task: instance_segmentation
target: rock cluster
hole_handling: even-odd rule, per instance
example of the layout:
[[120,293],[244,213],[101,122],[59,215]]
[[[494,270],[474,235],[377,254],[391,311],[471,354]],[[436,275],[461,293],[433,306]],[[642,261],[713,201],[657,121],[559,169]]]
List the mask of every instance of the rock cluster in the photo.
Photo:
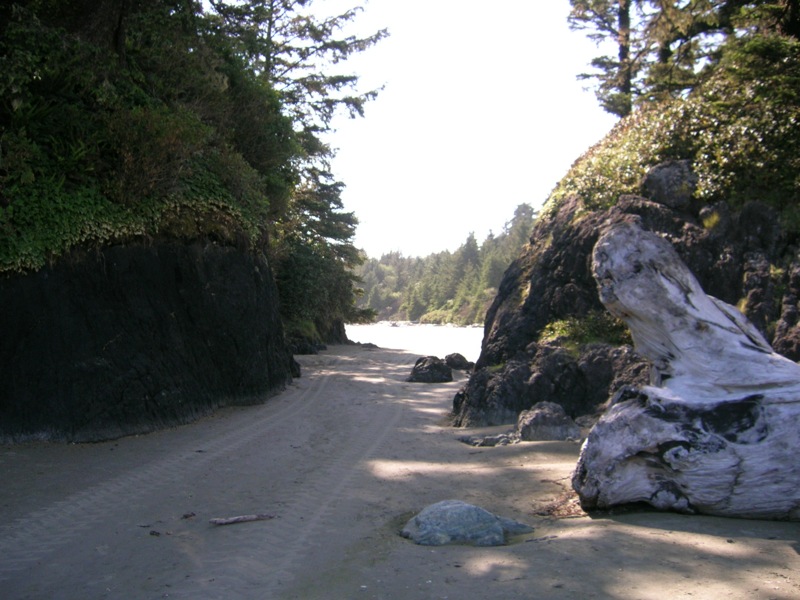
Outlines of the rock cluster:
[[562,441],[571,440],[576,441],[581,438],[581,427],[571,418],[567,415],[562,406],[551,402],[542,401],[536,404],[530,409],[521,412],[514,430],[499,434],[482,436],[483,435],[465,436],[459,439],[463,442],[473,446],[502,446],[517,443],[521,441]]
[[407,381],[411,382],[434,383],[448,382],[453,381],[453,370],[462,370],[466,371],[474,368],[474,363],[469,362],[464,356],[458,353],[451,353],[446,356],[444,360],[435,356],[429,356],[421,357],[417,360]]

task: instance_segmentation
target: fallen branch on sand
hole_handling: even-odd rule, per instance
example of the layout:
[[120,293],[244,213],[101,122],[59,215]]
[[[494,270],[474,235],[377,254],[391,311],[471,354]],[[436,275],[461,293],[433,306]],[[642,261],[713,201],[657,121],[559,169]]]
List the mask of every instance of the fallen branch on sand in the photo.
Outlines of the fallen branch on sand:
[[213,518],[208,521],[213,525],[227,525],[237,523],[256,521],[273,519],[276,516],[267,514],[253,514],[249,515],[242,515],[224,518]]

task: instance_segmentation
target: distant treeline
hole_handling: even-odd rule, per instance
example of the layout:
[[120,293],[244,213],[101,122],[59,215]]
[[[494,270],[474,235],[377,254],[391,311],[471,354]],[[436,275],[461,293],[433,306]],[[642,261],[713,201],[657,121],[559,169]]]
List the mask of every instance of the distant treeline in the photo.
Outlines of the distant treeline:
[[445,251],[424,257],[405,257],[399,252],[386,253],[379,259],[367,259],[357,272],[362,281],[364,292],[359,307],[375,310],[378,320],[407,320],[428,323],[448,323],[463,324],[482,323],[485,312],[495,296],[503,274],[512,261],[519,256],[523,245],[527,242],[537,214],[529,204],[520,204],[516,209],[513,217],[498,235],[489,234],[482,244],[478,244],[473,233],[469,234],[465,242],[454,252]]

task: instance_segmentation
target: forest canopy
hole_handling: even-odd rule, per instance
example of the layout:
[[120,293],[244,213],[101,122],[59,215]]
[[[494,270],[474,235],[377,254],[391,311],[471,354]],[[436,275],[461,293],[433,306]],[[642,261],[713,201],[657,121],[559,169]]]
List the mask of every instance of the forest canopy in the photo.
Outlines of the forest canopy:
[[522,203],[517,207],[512,218],[498,235],[490,233],[479,246],[472,232],[455,252],[446,251],[423,257],[405,257],[399,252],[388,253],[378,258],[367,259],[357,272],[365,290],[359,305],[374,311],[382,320],[419,321],[425,323],[452,323],[463,325],[482,323],[486,310],[497,293],[503,274],[512,261],[518,257],[529,238],[537,214],[530,205]]
[[342,70],[342,63],[354,53],[366,50],[388,34],[384,29],[362,39],[342,34],[344,26],[358,16],[359,7],[329,18],[317,18],[310,10],[311,0],[253,0],[238,2],[179,0],[78,0],[67,3],[51,0],[21,0],[0,6],[0,273],[28,272],[57,260],[75,248],[153,239],[206,240],[269,255],[284,297],[282,309],[287,326],[323,337],[331,322],[367,318],[354,307],[356,285],[352,270],[361,259],[352,244],[357,218],[342,208],[342,185],[329,171],[332,149],[323,141],[335,114],[342,111],[358,117],[377,90],[359,90],[357,76]]
[[[696,1],[689,2],[573,2],[573,11],[590,5],[610,10],[614,20],[624,8],[649,9],[650,18],[631,21],[631,35],[649,41],[644,47],[657,49],[661,34],[652,22],[670,21],[668,9],[683,8],[684,29],[664,38],[670,48],[687,52],[685,67],[693,76],[684,78],[681,86],[668,86],[665,77],[671,62],[644,61],[648,53],[638,54],[642,60],[633,83],[633,111],[618,123],[611,133],[577,160],[552,193],[544,212],[554,210],[564,198],[577,193],[589,208],[603,208],[615,203],[619,195],[639,193],[641,179],[651,167],[668,160],[689,160],[699,180],[695,200],[711,208],[715,203],[724,201],[734,208],[755,200],[773,208],[791,240],[800,237],[800,43],[800,2],[794,0],[776,2]],[[702,41],[712,23],[716,24],[713,48],[689,52],[689,48],[707,48]],[[599,97],[604,91],[603,77],[621,73],[619,63],[600,77]]]

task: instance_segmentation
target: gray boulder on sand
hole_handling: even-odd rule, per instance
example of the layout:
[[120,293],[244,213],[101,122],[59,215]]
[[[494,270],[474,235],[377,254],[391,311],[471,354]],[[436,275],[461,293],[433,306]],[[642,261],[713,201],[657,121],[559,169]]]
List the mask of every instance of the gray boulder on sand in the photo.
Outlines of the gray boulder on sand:
[[458,353],[452,353],[445,356],[445,363],[453,369],[460,370],[472,370],[476,364],[467,360],[462,354]]
[[578,440],[581,434],[580,429],[572,418],[567,415],[563,407],[552,402],[543,401],[537,403],[529,410],[524,411],[519,415],[516,432],[522,441],[549,441],[573,439]]
[[637,351],[652,362],[651,385],[622,390],[590,433],[582,449],[572,482],[585,510],[638,502],[681,512],[755,518],[800,519],[800,462],[796,461],[800,440],[800,366],[774,352],[758,330],[734,307],[707,295],[667,240],[643,230],[632,221],[611,226],[595,244],[592,267],[602,302],[612,314],[624,320],[630,329]]
[[408,538],[421,545],[466,544],[480,546],[494,546],[507,544],[507,537],[533,532],[533,528],[513,520],[497,516],[482,508],[457,500],[446,500],[428,506],[407,522],[401,532],[402,536]]

